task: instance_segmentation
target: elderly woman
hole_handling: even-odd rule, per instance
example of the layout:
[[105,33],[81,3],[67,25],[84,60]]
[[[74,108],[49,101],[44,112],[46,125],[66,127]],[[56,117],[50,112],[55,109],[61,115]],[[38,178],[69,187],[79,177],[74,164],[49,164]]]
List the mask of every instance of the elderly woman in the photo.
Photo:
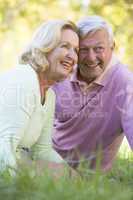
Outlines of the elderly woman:
[[56,82],[61,81],[68,77],[72,71],[74,66],[77,62],[78,46],[79,41],[76,27],[72,22],[63,20],[52,20],[41,25],[34,34],[29,45],[20,57],[20,64],[16,67],[5,73],[0,76],[0,172],[9,169],[9,173],[12,169],[16,169],[19,162],[21,163],[24,154],[31,155],[32,159],[41,159],[54,162],[62,162],[62,158],[52,149],[51,140],[51,132],[53,120],[55,98],[54,93],[50,87],[52,85]]

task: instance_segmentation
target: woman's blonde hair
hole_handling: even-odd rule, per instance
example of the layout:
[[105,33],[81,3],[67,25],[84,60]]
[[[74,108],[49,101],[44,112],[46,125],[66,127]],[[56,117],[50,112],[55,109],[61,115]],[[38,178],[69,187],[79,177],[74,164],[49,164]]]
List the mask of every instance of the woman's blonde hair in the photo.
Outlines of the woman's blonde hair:
[[35,32],[29,44],[22,54],[21,54],[19,62],[22,64],[31,64],[33,68],[37,71],[45,71],[49,66],[48,59],[47,61],[46,55],[57,46],[60,41],[61,37],[61,34],[62,30],[66,29],[70,29],[77,33],[78,35],[78,31],[76,26],[73,22],[66,20],[52,20],[45,23],[43,23]]

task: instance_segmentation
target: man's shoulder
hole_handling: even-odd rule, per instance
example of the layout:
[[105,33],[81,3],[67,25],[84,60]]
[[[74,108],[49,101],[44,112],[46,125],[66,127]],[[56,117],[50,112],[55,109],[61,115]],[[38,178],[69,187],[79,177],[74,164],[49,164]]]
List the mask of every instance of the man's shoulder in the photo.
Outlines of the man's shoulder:
[[72,84],[72,83],[68,77],[67,79],[66,79],[63,81],[55,83],[52,87],[52,88],[54,91],[61,90],[65,90],[71,88]]
[[115,80],[116,78],[118,82],[121,83],[126,84],[127,83],[131,83],[129,82],[133,83],[133,73],[129,68],[128,66],[120,62],[117,64],[117,69],[114,74]]

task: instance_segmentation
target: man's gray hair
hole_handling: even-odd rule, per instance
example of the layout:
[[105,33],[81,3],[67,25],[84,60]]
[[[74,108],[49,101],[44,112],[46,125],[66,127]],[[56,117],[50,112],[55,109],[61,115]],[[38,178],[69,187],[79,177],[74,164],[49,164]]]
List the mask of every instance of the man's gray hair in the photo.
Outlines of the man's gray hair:
[[94,16],[89,16],[84,18],[80,20],[77,24],[79,31],[79,36],[82,38],[86,37],[88,33],[93,32],[95,32],[102,29],[106,30],[109,36],[109,39],[112,44],[114,42],[114,38],[113,31],[111,26],[107,21],[106,23],[105,19],[100,16],[92,15]]

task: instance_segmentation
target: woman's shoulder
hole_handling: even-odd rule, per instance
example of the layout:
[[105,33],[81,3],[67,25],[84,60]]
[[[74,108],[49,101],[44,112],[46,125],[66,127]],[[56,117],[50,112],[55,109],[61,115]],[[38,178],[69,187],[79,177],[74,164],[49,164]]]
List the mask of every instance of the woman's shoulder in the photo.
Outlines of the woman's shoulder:
[[38,81],[36,73],[29,65],[24,65],[18,64],[16,67],[12,68],[9,70],[1,74],[0,75],[0,87],[15,87],[15,86],[19,87],[19,86],[26,89],[37,89],[38,91]]

